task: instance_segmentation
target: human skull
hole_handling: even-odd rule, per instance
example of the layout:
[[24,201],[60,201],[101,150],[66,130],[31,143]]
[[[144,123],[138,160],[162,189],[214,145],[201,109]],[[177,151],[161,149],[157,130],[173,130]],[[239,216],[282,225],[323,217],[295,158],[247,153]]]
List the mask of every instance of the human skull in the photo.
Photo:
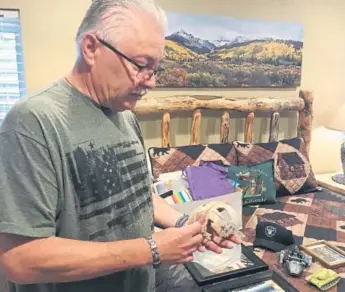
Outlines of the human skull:
[[192,212],[188,221],[188,225],[198,220],[201,216],[205,216],[205,220],[202,224],[202,233],[205,238],[209,240],[211,239],[214,230],[220,238],[228,238],[230,235],[239,233],[239,219],[235,210],[228,204],[224,202],[220,201],[214,201],[201,205]]

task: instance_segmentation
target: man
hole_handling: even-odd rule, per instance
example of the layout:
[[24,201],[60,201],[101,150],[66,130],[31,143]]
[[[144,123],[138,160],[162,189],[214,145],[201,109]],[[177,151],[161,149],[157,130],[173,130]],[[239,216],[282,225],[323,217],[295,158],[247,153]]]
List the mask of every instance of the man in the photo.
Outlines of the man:
[[[200,222],[185,226],[186,217],[176,211],[157,195],[151,195],[149,176],[142,137],[139,125],[132,111],[138,101],[147,91],[155,86],[155,79],[160,70],[159,64],[164,54],[164,13],[150,0],[94,0],[87,12],[77,34],[78,55],[74,68],[68,75],[47,88],[17,103],[8,114],[1,127],[0,136],[0,181],[1,193],[0,216],[0,265],[10,282],[11,291],[34,292],[152,291],[155,285],[154,269],[160,270],[160,264],[168,265],[179,264],[191,261],[196,250],[206,248],[220,252],[220,246],[232,247],[230,240],[221,240],[215,236],[213,241],[203,242]],[[153,234],[153,225],[158,224],[167,229]]]

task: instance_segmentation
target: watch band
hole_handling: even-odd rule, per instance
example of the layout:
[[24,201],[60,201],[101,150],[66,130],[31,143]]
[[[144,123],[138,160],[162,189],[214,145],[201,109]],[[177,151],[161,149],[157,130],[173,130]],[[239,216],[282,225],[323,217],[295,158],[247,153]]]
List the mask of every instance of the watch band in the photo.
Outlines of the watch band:
[[159,267],[161,262],[160,261],[160,257],[158,249],[156,243],[152,237],[153,236],[148,237],[147,239],[151,249],[153,260],[153,266],[154,268],[158,268]]
[[189,215],[185,214],[183,214],[177,221],[175,225],[175,227],[179,227],[178,228],[183,226],[187,221],[189,219]]

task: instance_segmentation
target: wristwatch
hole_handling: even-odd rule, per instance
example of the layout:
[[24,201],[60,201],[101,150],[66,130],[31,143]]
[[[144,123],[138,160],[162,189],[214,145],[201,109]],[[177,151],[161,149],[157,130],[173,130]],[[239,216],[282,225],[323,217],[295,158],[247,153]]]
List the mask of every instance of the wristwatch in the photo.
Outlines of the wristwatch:
[[158,249],[156,243],[152,237],[151,235],[148,239],[147,239],[151,249],[153,260],[153,268],[155,268],[155,269],[159,267],[161,262],[160,261],[160,257]]
[[181,227],[186,223],[189,218],[189,215],[185,214],[183,214],[177,221],[175,225],[175,227],[179,228],[180,227]]

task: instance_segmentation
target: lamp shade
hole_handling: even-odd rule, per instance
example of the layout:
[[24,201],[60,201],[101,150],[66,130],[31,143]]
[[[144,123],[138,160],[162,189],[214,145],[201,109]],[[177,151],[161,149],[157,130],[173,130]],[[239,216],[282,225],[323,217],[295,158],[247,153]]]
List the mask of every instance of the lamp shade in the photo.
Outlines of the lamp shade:
[[325,126],[327,128],[331,130],[340,131],[345,131],[345,105],[344,103],[335,113],[335,114],[330,117]]

